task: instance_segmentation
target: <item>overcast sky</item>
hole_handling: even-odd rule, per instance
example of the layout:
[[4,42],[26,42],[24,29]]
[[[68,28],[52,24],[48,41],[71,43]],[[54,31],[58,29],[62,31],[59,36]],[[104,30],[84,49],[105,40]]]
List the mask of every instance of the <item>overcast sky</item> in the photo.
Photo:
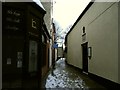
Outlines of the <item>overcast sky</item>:
[[91,0],[52,0],[54,1],[53,14],[54,19],[57,20],[63,29],[67,28],[69,25],[73,24],[85,8]]

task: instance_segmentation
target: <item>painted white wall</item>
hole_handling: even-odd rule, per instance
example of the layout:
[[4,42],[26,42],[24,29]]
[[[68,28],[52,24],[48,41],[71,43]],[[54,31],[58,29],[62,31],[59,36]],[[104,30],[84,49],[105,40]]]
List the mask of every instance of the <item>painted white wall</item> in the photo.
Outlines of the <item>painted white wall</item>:
[[[96,74],[99,76],[101,76],[107,79],[109,79],[115,82],[118,82],[118,5],[117,3],[115,4],[107,10],[91,23],[88,25],[87,30],[87,39],[89,43],[89,47],[90,45],[92,48],[92,50],[93,56],[91,60],[89,60],[89,72]],[[97,7],[96,10],[98,9]]]
[[49,66],[51,69],[52,65],[52,40],[50,40],[50,44],[49,51]]
[[50,2],[41,2],[46,11],[46,13],[44,17],[44,20],[49,33],[50,34],[51,27],[52,21],[52,15],[51,17],[52,13],[51,15],[52,11],[51,13],[52,7],[52,3]]
[[55,49],[55,62],[57,59],[57,49]]
[[[44,20],[48,31],[51,37],[52,35],[52,33],[50,33],[52,21],[51,17],[52,18],[51,14],[52,16],[51,12],[52,14],[51,9],[52,9],[51,4],[53,3],[49,2],[47,2],[43,1],[41,2],[46,11],[46,13],[44,17]],[[53,66],[52,65],[52,40],[50,38],[50,42],[49,53],[49,67]],[[52,0],[50,0],[50,1],[51,1]]]
[[76,26],[70,34],[69,34],[68,38],[67,42],[68,40],[67,44],[68,42],[67,47],[68,48],[67,51],[68,49],[67,54],[67,62],[72,65],[77,67],[82,68],[82,54],[80,53],[82,53],[81,49],[81,45],[82,39],[81,38],[82,34],[81,27],[77,24]]
[[0,90],[2,90],[2,4],[0,0]]
[[67,58],[68,63],[73,65],[82,69],[82,52],[81,48],[82,40],[82,27],[84,26],[86,27],[86,31],[87,37],[88,45],[92,47],[93,50],[92,51],[93,55],[91,59],[92,60],[89,60],[88,70],[89,72],[97,75],[110,80],[118,83],[118,3],[108,2],[95,2],[81,19],[74,28],[68,36],[68,51]]
[[[118,31],[118,44],[119,42],[118,47],[119,52],[118,50],[118,55],[120,52],[120,38],[119,40],[120,32],[120,16],[118,16],[119,23],[118,26],[119,30]],[[119,54],[118,56],[118,63],[119,67],[118,65],[118,71],[120,71],[120,56]],[[120,72],[118,73],[118,77],[119,75],[118,80],[120,84]],[[119,9],[118,10],[119,14],[117,15],[120,15],[120,2],[119,5]]]

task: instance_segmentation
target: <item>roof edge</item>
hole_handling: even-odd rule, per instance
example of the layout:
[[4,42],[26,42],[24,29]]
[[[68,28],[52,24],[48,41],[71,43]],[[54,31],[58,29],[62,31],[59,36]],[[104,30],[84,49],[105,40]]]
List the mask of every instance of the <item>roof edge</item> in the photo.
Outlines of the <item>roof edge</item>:
[[71,31],[72,31],[75,26],[84,15],[89,9],[93,4],[95,2],[92,0],[86,7],[80,15],[76,21],[73,25],[70,30],[67,34],[66,37],[68,36]]
[[34,2],[38,5],[45,11],[46,11],[42,4],[40,0],[33,0],[33,2]]

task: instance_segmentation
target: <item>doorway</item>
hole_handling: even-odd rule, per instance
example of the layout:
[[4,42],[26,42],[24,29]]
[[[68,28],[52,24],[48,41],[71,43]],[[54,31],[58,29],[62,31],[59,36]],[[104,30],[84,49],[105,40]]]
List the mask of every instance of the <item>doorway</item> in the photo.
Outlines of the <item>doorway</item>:
[[82,67],[83,71],[87,73],[88,71],[88,42],[85,43],[81,45],[82,47]]

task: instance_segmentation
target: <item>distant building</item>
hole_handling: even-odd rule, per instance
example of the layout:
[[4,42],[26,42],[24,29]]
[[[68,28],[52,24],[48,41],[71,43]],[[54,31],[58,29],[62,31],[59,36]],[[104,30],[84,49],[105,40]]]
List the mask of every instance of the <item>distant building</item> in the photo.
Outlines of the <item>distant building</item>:
[[46,50],[47,50],[46,54],[45,58],[46,56],[46,61],[44,60],[46,63],[42,68],[42,76],[44,76],[53,65],[54,65],[57,58],[57,43],[54,41],[56,41],[55,36],[56,38],[55,34],[56,36],[56,26],[53,21],[53,0],[48,0],[50,1],[44,2],[45,1],[41,2],[46,11],[46,13],[44,17],[44,23],[46,26],[47,32],[48,30],[49,36],[47,42]]
[[53,30],[52,25],[52,8],[53,10],[52,4],[53,4],[52,0],[50,0],[46,2],[46,1],[41,2],[46,11],[46,13],[44,17],[44,22],[47,32],[48,30],[49,37],[47,37],[47,41],[45,45],[44,43],[45,48],[46,48],[44,52],[45,52],[44,55],[45,53],[44,58],[43,63],[44,61],[42,68],[42,76],[46,76],[45,75],[48,71],[50,67],[51,69],[52,65],[52,47],[53,43],[52,38],[52,34]]
[[[52,35],[52,64],[54,67],[55,63],[55,62],[57,58],[57,48],[58,46],[56,40],[56,27],[54,23],[52,23],[52,30],[53,28]],[[57,47],[54,47],[55,46]]]

